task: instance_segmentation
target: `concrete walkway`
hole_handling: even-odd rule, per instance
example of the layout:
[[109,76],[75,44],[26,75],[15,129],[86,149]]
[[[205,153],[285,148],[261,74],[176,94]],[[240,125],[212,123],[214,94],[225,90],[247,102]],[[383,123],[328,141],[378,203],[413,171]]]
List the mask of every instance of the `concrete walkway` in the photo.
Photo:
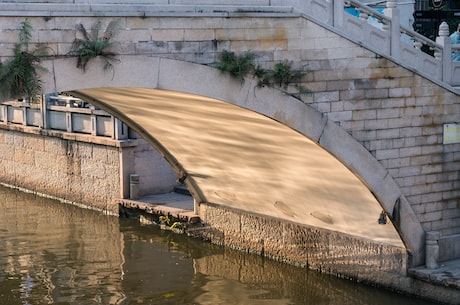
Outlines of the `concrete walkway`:
[[169,193],[150,195],[134,200],[130,199],[120,199],[119,204],[124,208],[141,210],[148,214],[171,215],[179,219],[183,219],[185,221],[191,221],[191,219],[198,219],[198,217],[194,211],[194,199],[190,195],[186,195],[174,192]]

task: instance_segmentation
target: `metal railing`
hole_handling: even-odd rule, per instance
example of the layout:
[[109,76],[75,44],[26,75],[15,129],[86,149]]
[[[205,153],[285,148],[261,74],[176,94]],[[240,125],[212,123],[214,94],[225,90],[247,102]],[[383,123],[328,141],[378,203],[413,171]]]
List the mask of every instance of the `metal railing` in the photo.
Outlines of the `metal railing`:
[[98,109],[91,105],[77,98],[60,96],[42,96],[38,100],[33,102],[23,101],[9,101],[0,103],[0,124],[8,125],[9,124],[35,127],[46,130],[53,130],[71,133],[77,133],[110,138],[116,140],[128,139],[128,128],[126,124],[102,110]]

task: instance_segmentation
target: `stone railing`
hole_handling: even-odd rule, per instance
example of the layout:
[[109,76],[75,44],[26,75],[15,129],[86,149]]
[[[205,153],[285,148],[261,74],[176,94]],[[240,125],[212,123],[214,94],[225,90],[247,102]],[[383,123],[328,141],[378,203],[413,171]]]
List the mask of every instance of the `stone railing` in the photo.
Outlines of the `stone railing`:
[[[383,15],[356,0],[306,0],[301,2],[292,0],[292,4],[309,18],[319,23],[324,23],[351,40],[356,42],[370,49],[376,53],[394,60],[403,66],[410,68],[431,79],[444,82],[452,86],[460,86],[460,62],[452,62],[452,52],[460,48],[456,45],[451,46],[448,27],[446,23],[442,24],[439,30],[439,36],[433,41],[414,31],[401,25],[400,20],[400,13],[396,1],[387,1]],[[359,16],[347,13],[350,8],[356,10]]]
[[0,103],[0,125],[19,125],[35,127],[47,130],[53,130],[71,133],[77,133],[110,138],[116,140],[128,139],[128,127],[123,123],[106,112],[84,102],[78,99],[67,97],[49,96],[36,103],[23,102],[19,101],[11,101]]

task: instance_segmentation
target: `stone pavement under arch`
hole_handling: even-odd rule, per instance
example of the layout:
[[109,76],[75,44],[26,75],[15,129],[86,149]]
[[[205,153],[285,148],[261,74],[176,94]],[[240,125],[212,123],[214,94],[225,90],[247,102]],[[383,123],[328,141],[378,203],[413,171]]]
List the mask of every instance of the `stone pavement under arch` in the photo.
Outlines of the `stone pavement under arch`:
[[222,101],[195,95],[164,90],[141,88],[103,88],[75,90],[71,93],[99,106],[118,117],[134,129],[162,153],[178,173],[187,173],[186,183],[192,187],[195,200],[223,205],[241,210],[326,229],[397,246],[404,247],[399,234],[389,220],[386,225],[378,224],[378,218],[383,209],[369,189],[343,164],[313,141],[287,126],[262,115]]

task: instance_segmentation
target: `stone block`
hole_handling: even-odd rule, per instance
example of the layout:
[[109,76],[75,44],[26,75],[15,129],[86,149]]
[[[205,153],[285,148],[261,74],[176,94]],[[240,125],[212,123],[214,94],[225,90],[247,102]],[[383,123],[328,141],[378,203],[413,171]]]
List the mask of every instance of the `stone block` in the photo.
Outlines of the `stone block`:
[[376,157],[378,160],[395,159],[399,157],[399,149],[383,149],[376,151]]
[[331,120],[335,122],[349,121],[352,117],[352,112],[350,111],[338,111],[334,112],[331,112],[327,114],[327,117]]
[[382,89],[366,89],[365,92],[365,98],[375,99],[375,98],[379,99],[383,99],[388,98],[388,89],[384,88]]
[[155,40],[163,40],[161,39],[157,39],[153,34],[151,30],[147,29],[125,29],[116,35],[114,38],[117,41],[121,41],[125,43],[128,42],[139,42]]
[[390,98],[401,97],[409,97],[412,95],[412,91],[411,88],[407,87],[405,88],[390,88],[389,91],[389,96]]
[[393,128],[391,129],[387,129],[377,130],[376,134],[376,138],[379,139],[392,139],[399,138],[402,136],[400,135],[401,129],[397,128]]
[[396,108],[388,108],[386,109],[381,109],[377,110],[377,118],[381,119],[398,118],[400,117],[400,109]]
[[394,126],[389,124],[388,120],[378,119],[370,119],[368,120],[364,120],[364,128],[368,130],[385,129],[390,127],[391,126],[393,127]]
[[373,109],[368,109],[370,110],[355,110],[353,113],[353,120],[364,120],[377,119],[377,111]]
[[325,102],[332,102],[339,101],[339,92],[337,91],[329,91],[325,92],[320,92],[314,93],[314,101],[318,103]]

